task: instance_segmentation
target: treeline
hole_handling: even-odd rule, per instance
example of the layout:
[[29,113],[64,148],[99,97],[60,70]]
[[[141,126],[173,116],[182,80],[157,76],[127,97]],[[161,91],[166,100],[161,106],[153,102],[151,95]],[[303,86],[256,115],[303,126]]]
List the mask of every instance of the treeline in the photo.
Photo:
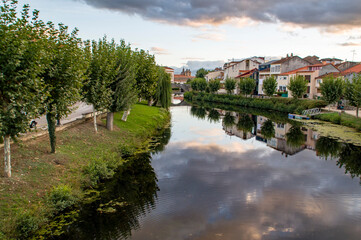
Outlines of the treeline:
[[51,146],[51,152],[55,153],[56,140],[55,133],[56,122],[71,112],[71,106],[78,101],[84,101],[94,106],[95,132],[96,130],[96,111],[107,111],[107,128],[112,131],[114,112],[125,111],[124,118],[125,119],[132,105],[138,100],[145,99],[150,104],[156,104],[168,109],[171,101],[171,89],[170,76],[160,67],[156,65],[154,56],[143,50],[132,50],[130,45],[123,40],[116,42],[105,37],[97,41],[83,41],[78,36],[78,30],[69,31],[68,27],[62,24],[46,23],[39,18],[39,12],[35,9],[31,14],[29,5],[25,5],[20,12],[16,9],[18,2],[14,0],[3,0],[1,8],[0,24],[0,138],[3,137],[5,154],[5,173],[7,177],[11,177],[10,140],[29,129],[29,121],[41,115],[46,113]]

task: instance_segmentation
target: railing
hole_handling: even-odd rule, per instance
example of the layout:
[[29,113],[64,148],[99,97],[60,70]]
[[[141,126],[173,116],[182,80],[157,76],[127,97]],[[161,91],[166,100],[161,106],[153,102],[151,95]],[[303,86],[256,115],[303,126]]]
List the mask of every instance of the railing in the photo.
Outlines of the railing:
[[311,115],[309,116],[317,115],[321,113],[321,109],[317,108],[313,108],[313,109],[304,110],[302,113],[302,115]]

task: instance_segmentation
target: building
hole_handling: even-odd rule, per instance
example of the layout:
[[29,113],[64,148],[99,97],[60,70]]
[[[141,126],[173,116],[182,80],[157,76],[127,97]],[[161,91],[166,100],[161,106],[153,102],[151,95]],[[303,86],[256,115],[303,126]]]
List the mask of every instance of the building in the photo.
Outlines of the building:
[[340,64],[344,61],[343,60],[336,58],[324,58],[320,60],[323,64],[328,64],[330,63],[335,65]]
[[313,65],[318,64],[322,64],[322,63],[319,59],[319,57],[314,55],[315,56],[308,56],[304,58],[302,58],[308,62]]
[[307,61],[297,56],[293,56],[293,54],[289,55],[291,56],[288,55],[280,60],[273,62],[270,66],[270,74],[276,76],[276,77],[283,73],[289,72],[296,69],[310,65],[311,64]]
[[288,92],[288,97],[292,97],[292,93],[288,89],[287,87],[289,83],[291,78],[298,76],[303,76],[308,82],[307,90],[305,98],[315,99],[320,97],[321,95],[319,87],[319,82],[316,81],[319,76],[331,73],[339,73],[339,70],[332,64],[325,64],[327,65],[319,64],[314,64],[316,65],[311,65],[303,67],[284,73],[280,74],[277,78],[277,84],[278,84],[277,88],[278,92]]
[[174,75],[174,83],[183,84],[187,83],[187,82],[190,78],[190,80],[196,77],[192,76],[191,77],[191,73],[190,69],[186,69],[185,71],[184,67],[181,73],[181,74]]
[[205,78],[208,83],[211,80],[217,79],[221,81],[222,82],[223,82],[224,72],[221,68],[216,68],[215,70],[211,71],[207,74],[206,74]]
[[255,68],[259,69],[258,68],[260,64],[264,63],[264,58],[260,57],[251,57],[253,58],[249,58],[238,61],[232,61],[224,65],[224,80],[228,78],[235,78],[241,74],[246,72]]
[[345,62],[335,65],[341,72],[346,70],[359,64],[360,64],[359,62],[355,62],[345,61]]
[[166,73],[170,74],[171,78],[171,83],[174,83],[174,69],[167,67],[163,67]]
[[280,60],[272,60],[259,65],[258,88],[258,93],[259,95],[263,95],[264,94],[263,89],[263,81],[269,77],[271,76],[270,69],[272,63],[279,61]]

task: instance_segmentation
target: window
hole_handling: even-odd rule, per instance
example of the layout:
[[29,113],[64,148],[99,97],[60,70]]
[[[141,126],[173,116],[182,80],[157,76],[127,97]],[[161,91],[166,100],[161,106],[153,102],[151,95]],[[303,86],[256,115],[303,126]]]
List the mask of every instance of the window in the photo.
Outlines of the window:
[[310,75],[306,75],[305,78],[310,84],[311,81],[311,76]]

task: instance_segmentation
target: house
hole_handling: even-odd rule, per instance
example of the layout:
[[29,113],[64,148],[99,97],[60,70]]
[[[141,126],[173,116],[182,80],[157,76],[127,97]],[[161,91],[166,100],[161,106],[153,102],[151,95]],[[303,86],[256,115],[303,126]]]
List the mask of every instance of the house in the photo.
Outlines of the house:
[[224,67],[224,76],[223,80],[227,79],[228,78],[235,78],[241,74],[258,67],[260,64],[264,63],[264,58],[260,57],[252,57],[250,58],[245,59],[238,61],[233,61],[225,64]]
[[258,93],[259,95],[263,95],[263,81],[269,77],[271,76],[270,69],[272,63],[279,61],[280,60],[272,60],[259,65],[259,69],[258,74],[259,74],[258,78],[258,82],[257,87]]
[[277,78],[277,85],[278,83],[277,90],[280,92],[288,92],[288,97],[292,97],[292,94],[287,88],[291,78],[298,76],[303,76],[308,82],[307,91],[305,97],[312,99],[319,98],[321,95],[319,88],[319,82],[316,81],[319,76],[331,73],[339,73],[339,70],[332,64],[325,64],[327,65],[319,64],[314,64],[316,65],[311,65],[303,67],[284,73],[280,74]]
[[359,62],[355,62],[345,61],[345,62],[335,65],[341,72],[346,70],[359,64],[360,64]]
[[170,74],[171,78],[171,83],[174,83],[174,69],[167,67],[163,67],[163,69],[164,69],[166,73]]
[[304,58],[302,58],[308,62],[313,65],[318,64],[322,64],[322,63],[319,59],[319,57],[314,55],[315,56],[308,56]]
[[224,72],[221,68],[216,68],[215,70],[211,71],[207,74],[206,74],[205,78],[208,83],[211,80],[217,79],[221,81],[222,82],[223,82]]
[[318,91],[319,92],[320,92],[319,87],[320,89],[320,83],[322,83],[323,79],[327,78],[328,77],[335,77],[333,78],[341,77],[346,80],[347,79],[352,80],[355,74],[361,74],[361,64],[358,64],[341,72],[326,73],[321,75],[316,78],[316,87]]
[[284,73],[303,67],[310,65],[311,64],[307,61],[297,56],[293,56],[293,54],[289,55],[291,56],[288,55],[280,60],[273,62],[270,66],[270,73],[271,75],[275,75],[276,77],[281,74]]
[[343,62],[343,60],[336,58],[324,58],[320,60],[323,64],[326,64],[330,63],[335,65],[339,64]]
[[186,82],[190,79],[196,78],[193,76],[191,76],[191,72],[190,69],[186,69],[185,71],[184,67],[181,73],[181,74],[174,75],[174,83],[183,84],[188,83]]

